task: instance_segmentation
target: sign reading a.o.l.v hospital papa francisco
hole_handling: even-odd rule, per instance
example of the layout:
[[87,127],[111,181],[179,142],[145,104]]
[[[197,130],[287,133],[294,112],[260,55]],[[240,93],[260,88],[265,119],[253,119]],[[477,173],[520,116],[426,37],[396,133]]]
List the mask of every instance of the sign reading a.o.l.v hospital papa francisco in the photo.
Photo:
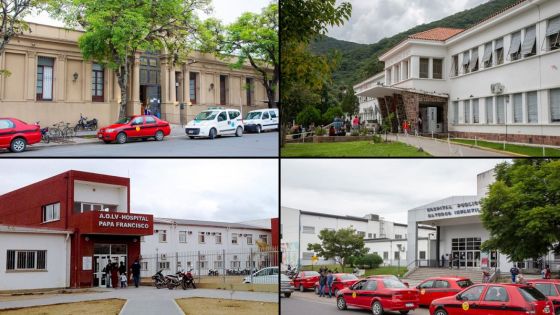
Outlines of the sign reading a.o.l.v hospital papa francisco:
[[127,228],[131,228],[146,229],[150,227],[148,217],[144,215],[131,214],[123,213],[113,213],[105,212],[107,213],[100,212],[99,217],[98,226],[107,227]]
[[107,212],[94,211],[80,214],[80,227],[81,233],[99,234],[132,235],[153,235],[153,215],[149,214],[143,214],[120,212]]

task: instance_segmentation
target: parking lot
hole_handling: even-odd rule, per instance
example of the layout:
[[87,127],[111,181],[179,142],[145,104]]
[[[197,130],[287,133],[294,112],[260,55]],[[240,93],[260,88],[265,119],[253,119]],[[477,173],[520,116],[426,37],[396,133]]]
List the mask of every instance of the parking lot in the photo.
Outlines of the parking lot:
[[[371,314],[371,310],[364,310],[356,308],[350,308],[342,313],[336,306],[336,298],[323,298],[310,291],[304,292],[295,291],[290,298],[281,297],[281,313],[284,314],[329,315],[339,315],[343,314],[350,315],[354,314],[358,315],[363,314]],[[428,315],[429,313],[428,309],[421,308],[410,312],[409,315]],[[386,312],[385,314],[395,315],[400,314],[399,312]]]

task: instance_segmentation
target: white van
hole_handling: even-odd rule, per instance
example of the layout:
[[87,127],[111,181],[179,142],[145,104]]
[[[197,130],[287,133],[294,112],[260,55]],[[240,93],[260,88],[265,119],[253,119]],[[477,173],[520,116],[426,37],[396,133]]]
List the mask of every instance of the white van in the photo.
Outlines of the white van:
[[225,135],[234,135],[238,137],[242,137],[244,127],[242,117],[240,111],[235,109],[209,109],[198,114],[193,120],[188,123],[185,129],[186,134],[192,139],[196,137],[206,137],[213,139],[218,136]]
[[248,112],[244,120],[245,131],[250,132],[255,132],[259,133],[266,130],[277,130],[279,127],[279,113],[277,108],[270,109],[264,109],[256,110]]

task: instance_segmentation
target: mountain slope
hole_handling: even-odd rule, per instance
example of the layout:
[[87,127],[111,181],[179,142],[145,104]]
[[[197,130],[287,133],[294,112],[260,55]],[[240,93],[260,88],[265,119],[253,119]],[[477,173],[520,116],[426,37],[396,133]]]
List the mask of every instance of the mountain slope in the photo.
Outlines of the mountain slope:
[[313,53],[323,55],[337,49],[342,55],[342,60],[340,66],[333,74],[333,79],[336,86],[345,86],[355,84],[383,70],[383,63],[378,61],[378,56],[411,35],[420,32],[437,27],[468,28],[494,14],[516,3],[520,2],[520,0],[492,0],[488,2],[471,9],[463,11],[437,21],[417,26],[388,38],[385,38],[373,44],[360,44],[339,40],[325,36],[310,44],[310,49]]

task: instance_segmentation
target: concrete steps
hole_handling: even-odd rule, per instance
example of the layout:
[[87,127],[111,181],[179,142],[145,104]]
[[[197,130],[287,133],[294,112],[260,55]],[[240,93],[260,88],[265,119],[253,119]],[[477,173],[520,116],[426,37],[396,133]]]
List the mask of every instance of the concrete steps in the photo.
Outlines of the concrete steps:
[[475,283],[481,283],[483,275],[481,270],[459,269],[437,268],[418,268],[412,272],[405,278],[403,278],[403,281],[408,282],[410,287],[414,287],[427,278],[433,277],[444,276],[454,276],[465,277],[470,279]]

